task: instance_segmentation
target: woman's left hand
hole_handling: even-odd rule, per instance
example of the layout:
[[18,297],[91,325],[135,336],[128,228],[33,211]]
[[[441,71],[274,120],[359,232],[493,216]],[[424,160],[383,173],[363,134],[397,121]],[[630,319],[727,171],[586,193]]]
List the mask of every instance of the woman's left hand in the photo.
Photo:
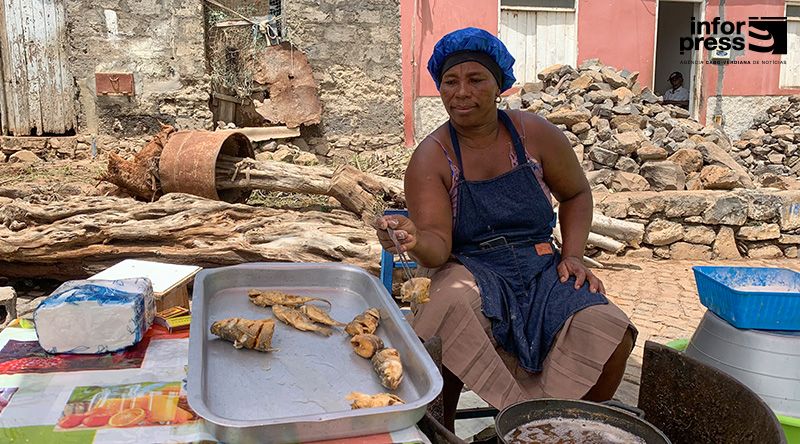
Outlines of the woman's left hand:
[[583,285],[585,281],[588,281],[590,291],[593,293],[599,292],[605,295],[605,289],[602,281],[591,272],[584,264],[582,258],[572,256],[563,257],[557,268],[561,283],[565,283],[572,274],[576,277],[575,285],[575,289],[579,289]]

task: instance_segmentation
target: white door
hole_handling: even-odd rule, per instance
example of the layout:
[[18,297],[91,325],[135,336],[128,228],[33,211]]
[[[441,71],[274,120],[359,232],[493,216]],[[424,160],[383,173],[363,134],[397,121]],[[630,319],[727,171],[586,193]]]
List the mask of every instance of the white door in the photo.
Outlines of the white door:
[[0,118],[3,134],[18,136],[31,135],[55,135],[71,133],[75,128],[74,97],[74,80],[67,70],[66,35],[63,0],[0,0],[0,57],[2,84],[0,91]]
[[518,85],[538,81],[537,75],[542,69],[554,64],[563,64],[576,65],[577,51],[576,18],[574,1],[558,0],[501,0],[500,15],[499,37],[507,47],[515,59],[514,72]]
[[780,58],[784,64],[780,65],[780,86],[784,88],[796,88],[800,87],[800,2],[786,2],[787,31],[787,53]]

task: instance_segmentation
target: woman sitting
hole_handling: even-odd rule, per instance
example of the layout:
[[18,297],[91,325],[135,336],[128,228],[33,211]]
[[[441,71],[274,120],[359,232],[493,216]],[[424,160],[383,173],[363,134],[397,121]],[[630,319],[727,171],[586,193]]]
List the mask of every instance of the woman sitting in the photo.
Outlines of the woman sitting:
[[[604,285],[581,261],[592,219],[593,203],[589,185],[565,135],[556,127],[534,113],[497,110],[500,94],[514,85],[513,58],[499,39],[483,30],[467,28],[445,35],[436,45],[428,66],[450,119],[420,143],[409,163],[405,177],[405,194],[410,217],[384,216],[374,223],[383,248],[396,252],[385,228],[393,228],[402,248],[422,266],[433,269],[429,303],[414,306],[413,328],[424,341],[438,335],[443,342],[445,426],[452,430],[459,394],[464,384],[498,410],[521,400],[545,397],[598,400],[609,400],[619,386],[637,331],[624,313],[604,296]],[[554,250],[551,240],[555,219],[551,196],[558,200],[563,243],[561,253]]]

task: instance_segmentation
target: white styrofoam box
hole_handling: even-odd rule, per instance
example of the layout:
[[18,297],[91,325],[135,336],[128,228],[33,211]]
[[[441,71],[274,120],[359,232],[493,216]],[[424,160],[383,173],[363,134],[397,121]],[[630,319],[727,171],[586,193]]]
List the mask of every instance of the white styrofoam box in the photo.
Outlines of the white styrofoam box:
[[89,354],[113,352],[138,343],[152,323],[155,313],[155,304],[151,280],[144,278],[112,280],[85,280],[69,281],[63,284],[41,303],[34,313],[34,320],[40,345],[48,353],[64,353]]

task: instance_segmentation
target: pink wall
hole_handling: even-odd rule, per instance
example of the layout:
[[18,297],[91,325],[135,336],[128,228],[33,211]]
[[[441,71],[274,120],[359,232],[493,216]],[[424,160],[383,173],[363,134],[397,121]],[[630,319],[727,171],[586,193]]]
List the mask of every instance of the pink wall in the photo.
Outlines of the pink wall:
[[[414,140],[414,100],[418,97],[439,96],[426,67],[434,45],[447,32],[466,26],[480,27],[496,34],[498,23],[497,0],[464,1],[460,0],[401,0],[401,22],[404,102],[406,145],[411,146]],[[598,58],[605,64],[640,72],[639,81],[641,85],[650,85],[654,74],[654,44],[656,25],[656,0],[578,0],[578,64],[587,59]],[[780,65],[725,65],[719,86],[719,66],[703,65],[701,98],[700,121],[705,121],[707,98],[719,94],[737,96],[798,94],[800,90],[779,89]],[[724,9],[720,9],[720,0],[707,0],[706,21],[719,16],[731,21],[745,21],[751,16],[770,16],[779,17],[784,15],[784,0],[762,0],[755,4],[752,0],[726,0]],[[781,56],[748,51],[736,60],[779,60]],[[416,25],[412,38],[412,24]],[[706,50],[703,58],[709,58]]]
[[[705,106],[708,97],[714,96],[719,94],[737,96],[770,95],[784,95],[800,93],[800,90],[783,89],[779,88],[780,64],[738,65],[724,65],[720,85],[718,81],[720,77],[720,65],[704,65],[702,76],[703,89],[701,118],[705,117]],[[751,1],[743,0],[729,0],[725,2],[725,6],[721,9],[719,0],[709,0],[706,10],[706,21],[718,16],[730,21],[746,21],[751,16],[766,16],[779,17],[784,15],[784,0],[767,0],[755,5]],[[779,55],[760,53],[746,50],[744,56],[736,57],[737,61],[744,61],[781,60]]]
[[[414,142],[413,128],[414,124],[413,105],[416,97],[430,97],[439,95],[434,83],[427,71],[427,64],[436,43],[442,36],[454,30],[470,26],[484,29],[496,35],[498,30],[498,2],[490,0],[471,1],[453,0],[401,0],[402,72],[404,103],[406,145],[411,146]],[[416,2],[416,12],[414,7]]]
[[655,20],[656,4],[655,0],[628,0],[623,2],[608,0],[583,0],[578,3],[578,64],[587,59],[599,58],[602,63],[631,71],[639,71],[639,84],[650,85],[653,74],[654,43],[656,24]]
[[454,30],[470,26],[484,29],[491,33],[496,35],[498,31],[498,5],[497,1],[466,2],[462,0],[418,0],[416,36],[418,42],[415,57],[417,61],[418,96],[439,96],[438,92],[427,70],[427,64],[436,43],[442,36]]

